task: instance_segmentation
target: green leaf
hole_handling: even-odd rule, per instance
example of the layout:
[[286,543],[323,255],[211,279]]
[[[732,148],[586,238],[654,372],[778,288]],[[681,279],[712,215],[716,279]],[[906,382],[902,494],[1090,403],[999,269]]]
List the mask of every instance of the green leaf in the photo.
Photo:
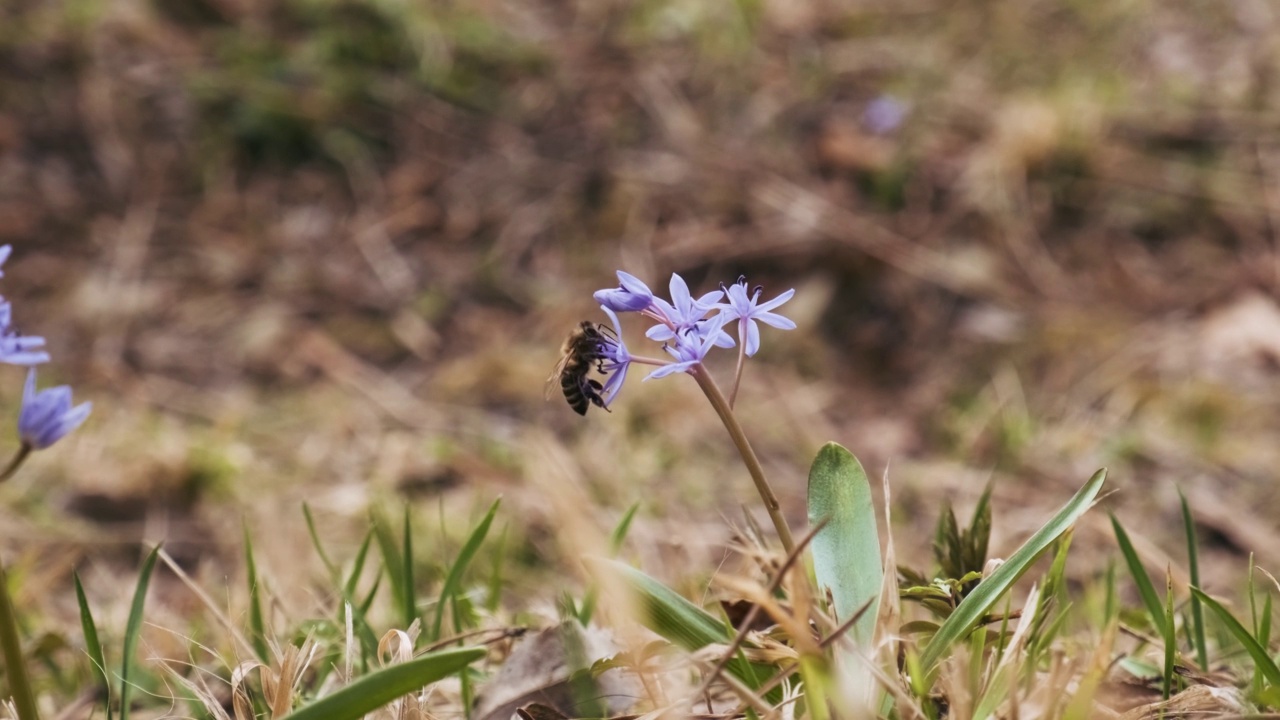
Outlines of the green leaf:
[[386,520],[376,517],[373,521],[373,532],[383,559],[383,567],[390,584],[393,601],[400,615],[404,628],[409,628],[416,614],[416,608],[404,606],[407,595],[405,590],[404,561],[395,537]]
[[966,635],[1053,542],[1070,528],[1092,505],[1105,480],[1106,472],[1103,468],[1095,473],[1076,495],[1063,506],[1058,513],[973,590],[944,622],[921,654],[920,663],[924,671],[930,673],[952,643]]
[[1193,587],[1190,592],[1215,614],[1227,629],[1241,644],[1253,659],[1257,668],[1263,675],[1269,684],[1273,686],[1280,685],[1280,670],[1270,656],[1267,651],[1227,609],[1200,589]]
[[401,556],[402,564],[402,584],[401,589],[403,593],[402,605],[405,615],[405,628],[410,627],[414,621],[418,618],[415,581],[414,576],[412,536],[409,508],[407,504],[404,509],[403,518],[402,538],[403,550]]
[[1163,634],[1164,650],[1164,665],[1162,675],[1162,694],[1164,700],[1168,700],[1173,690],[1176,655],[1176,635],[1174,617],[1173,583],[1171,570],[1167,570],[1166,579],[1166,598],[1164,612]]
[[826,521],[810,543],[819,592],[831,591],[837,621],[844,622],[869,603],[868,609],[849,632],[864,649],[872,643],[883,580],[883,565],[869,480],[857,458],[837,443],[828,443],[817,453],[810,470],[808,484],[808,519],[811,526]]
[[349,685],[286,716],[287,720],[356,720],[396,699],[442,679],[465,668],[469,664],[485,656],[487,651],[482,648],[463,648],[446,650],[428,654],[407,662],[393,665],[365,676]]
[[619,561],[596,557],[586,557],[584,561],[598,570],[616,575],[628,585],[638,596],[643,614],[641,622],[658,634],[686,650],[695,651],[709,644],[731,642],[732,635],[723,623],[650,576]]
[[1151,618],[1153,627],[1164,636],[1165,618],[1164,606],[1157,593],[1153,583],[1141,562],[1126,532],[1113,514],[1111,520],[1116,538],[1123,556],[1137,587],[1141,598]]
[[[615,557],[621,549],[640,504],[638,502],[632,504],[615,527],[610,538],[610,557]],[[585,592],[581,608],[576,614],[579,621],[584,627],[589,625],[595,611],[598,600],[599,588],[595,583],[591,583]]]
[[73,572],[73,581],[79,606],[81,623],[86,645],[86,650],[91,661],[93,674],[103,689],[106,700],[106,719],[110,720],[113,716],[110,700],[110,687],[106,673],[106,664],[104,655],[93,616],[87,601],[78,572]]
[[246,570],[250,604],[249,609],[249,619],[252,645],[261,662],[271,664],[271,659],[266,640],[265,626],[253,548],[247,524],[243,529],[246,564]]
[[146,596],[151,576],[161,548],[157,545],[145,559],[140,571],[123,640],[123,654],[121,670],[120,720],[127,720],[129,711],[129,696],[132,688],[130,672],[142,622]]
[[[351,606],[353,626],[360,639],[362,651],[361,656],[362,668],[366,658],[375,654],[378,641],[377,637],[365,618],[367,609],[381,581],[381,575],[376,577],[368,599],[362,604],[354,597],[373,537],[372,529],[367,532],[355,556],[352,569],[342,588],[343,606],[339,616],[340,626],[344,621],[343,613],[346,607]],[[335,566],[335,576],[337,571]]]
[[[619,561],[596,557],[586,557],[585,562],[598,572],[613,574],[635,593],[640,603],[641,623],[657,634],[688,651],[694,651],[715,643],[728,644],[734,636],[725,624],[650,576]],[[754,688],[759,686],[759,678],[751,666],[741,656],[730,661],[726,666],[728,672]]]
[[0,565],[0,652],[3,656],[6,678],[14,707],[19,720],[38,720],[39,716],[34,695],[26,668],[26,659],[23,654],[21,637],[18,630],[16,613],[8,587],[8,581],[2,565]]
[[454,609],[455,629],[462,630],[457,626],[458,606],[455,596],[461,583],[462,576],[486,537],[501,502],[500,498],[493,503],[484,517],[471,533],[449,571],[442,588],[432,632],[432,640],[439,640],[441,632],[446,602],[451,602]]
[[[1186,497],[1179,487],[1179,494],[1185,534],[1188,548],[1188,561],[1191,586],[1200,587],[1200,579],[1198,561],[1198,545],[1195,527]],[[1193,595],[1191,599],[1192,633],[1198,661],[1201,671],[1209,671],[1207,648],[1202,606],[1198,598]]]
[[331,578],[337,579],[338,575],[337,569],[328,556],[324,549],[318,533],[314,519],[308,504],[304,502],[302,508],[305,520],[312,543]]

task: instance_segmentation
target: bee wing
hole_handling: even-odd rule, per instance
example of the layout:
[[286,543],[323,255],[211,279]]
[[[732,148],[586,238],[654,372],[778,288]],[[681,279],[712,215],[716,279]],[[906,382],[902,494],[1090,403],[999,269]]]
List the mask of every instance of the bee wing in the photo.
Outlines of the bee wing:
[[549,401],[553,396],[554,392],[558,389],[560,385],[559,381],[569,361],[570,356],[567,353],[562,355],[551,375],[547,378],[544,388],[544,401]]

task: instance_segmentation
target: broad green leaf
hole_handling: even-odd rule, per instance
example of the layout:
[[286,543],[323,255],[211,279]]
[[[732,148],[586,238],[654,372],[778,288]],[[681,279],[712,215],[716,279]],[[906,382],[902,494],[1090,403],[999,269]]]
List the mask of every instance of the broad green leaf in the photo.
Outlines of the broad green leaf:
[[1165,612],[1164,605],[1156,591],[1153,583],[1141,562],[1126,532],[1116,518],[1112,514],[1111,521],[1118,544],[1152,622],[1152,626],[1164,636],[1165,632]]
[[105,658],[95,624],[78,572],[73,572],[73,581],[79,606],[81,622],[86,645],[86,651],[91,661],[93,674],[104,690],[107,720],[111,720],[113,716],[110,700],[111,693],[106,671]]
[[447,601],[453,604],[455,621],[458,615],[458,608],[455,596],[458,591],[462,576],[486,537],[501,501],[500,498],[493,503],[484,517],[474,529],[463,546],[457,558],[450,569],[442,588],[432,632],[432,640],[439,640],[442,628],[444,611]]
[[1269,684],[1273,686],[1280,685],[1280,669],[1269,655],[1267,650],[1249,632],[1225,607],[1199,589],[1193,587],[1190,592],[1215,614],[1227,629],[1241,644],[1252,658],[1257,668],[1263,675]]
[[407,662],[393,665],[365,676],[349,685],[286,716],[286,720],[356,720],[396,699],[462,670],[471,663],[485,656],[487,651],[482,648],[461,648],[430,653]]
[[121,704],[120,720],[127,720],[129,711],[129,696],[132,688],[130,672],[142,622],[146,596],[152,572],[159,555],[160,548],[158,544],[146,558],[140,570],[123,641],[123,656],[120,676],[121,680],[120,700]]
[[828,443],[818,453],[811,466],[808,483],[808,520],[811,525],[826,522],[813,538],[810,545],[819,592],[831,591],[837,621],[846,621],[870,602],[869,608],[850,630],[850,634],[864,649],[872,643],[883,579],[883,565],[869,480],[857,458],[837,443]]
[[1053,542],[1070,528],[1092,505],[1105,480],[1106,472],[1103,468],[1095,473],[1076,495],[1063,506],[1058,513],[973,590],[944,622],[921,654],[920,665],[925,672],[931,672],[953,642],[966,635]]

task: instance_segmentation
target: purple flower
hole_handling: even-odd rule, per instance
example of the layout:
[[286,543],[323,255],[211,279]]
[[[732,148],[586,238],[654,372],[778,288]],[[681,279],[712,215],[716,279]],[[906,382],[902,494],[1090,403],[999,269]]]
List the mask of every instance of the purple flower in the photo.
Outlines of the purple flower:
[[675,358],[676,362],[665,365],[650,373],[645,379],[657,379],[679,372],[686,372],[696,365],[702,362],[712,347],[716,345],[716,341],[726,320],[726,315],[722,313],[705,322],[706,328],[691,327],[682,328],[675,334],[674,341],[664,345],[664,349]]
[[599,347],[600,367],[608,376],[600,392],[602,402],[606,408],[616,396],[625,380],[632,358],[622,339],[622,333],[619,319],[613,310],[602,304],[601,309],[610,317],[615,331],[615,337],[605,336]]
[[863,114],[863,122],[872,133],[883,135],[892,132],[901,126],[907,115],[909,108],[905,103],[889,95],[881,95],[869,103],[866,107]]
[[[672,302],[669,303],[660,298],[652,299],[659,317],[667,322],[648,329],[645,336],[655,341],[666,342],[676,339],[678,331],[696,328],[706,315],[718,307],[718,302],[723,296],[723,290],[712,291],[697,299],[693,298],[685,281],[677,274],[673,274],[669,286]],[[731,337],[723,333],[715,333],[715,345],[722,347],[730,347],[734,344]],[[706,332],[704,327],[700,332]]]
[[599,290],[594,293],[595,300],[611,310],[618,312],[629,312],[642,311],[650,307],[654,301],[654,296],[646,284],[634,276],[619,270],[617,274],[621,285],[617,288],[608,288]]
[[[37,350],[45,345],[44,338],[36,336],[22,336],[11,327],[12,315],[12,304],[0,298],[0,362],[9,364],[29,366],[46,362],[50,359],[48,354]],[[0,255],[7,257],[6,251],[9,246],[0,249]]]
[[758,351],[760,342],[757,321],[779,329],[788,330],[796,328],[796,324],[788,318],[770,311],[788,301],[795,293],[794,289],[788,290],[777,297],[761,305],[757,305],[763,287],[757,286],[748,297],[746,279],[742,276],[738,282],[726,288],[729,302],[722,313],[729,320],[738,320],[739,338],[744,344],[744,348],[746,356],[753,356]]
[[24,391],[18,426],[20,437],[24,445],[36,450],[47,448],[82,424],[91,412],[92,405],[89,401],[72,408],[72,394],[69,386],[60,386],[36,392],[36,370],[30,369]]
[[[12,253],[12,245],[5,245],[0,247],[0,268],[5,263]],[[3,277],[3,272],[0,270],[0,277]]]

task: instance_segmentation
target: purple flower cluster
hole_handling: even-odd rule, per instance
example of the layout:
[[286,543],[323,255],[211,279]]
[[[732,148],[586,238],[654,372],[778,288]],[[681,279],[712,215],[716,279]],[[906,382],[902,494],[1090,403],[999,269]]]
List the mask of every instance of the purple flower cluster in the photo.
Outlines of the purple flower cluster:
[[[712,349],[739,346],[741,355],[755,356],[760,344],[758,323],[785,330],[796,328],[795,322],[771,311],[791,299],[795,291],[789,290],[763,304],[759,302],[762,290],[759,286],[749,291],[745,278],[740,277],[736,283],[694,298],[682,276],[673,274],[669,284],[670,301],[656,296],[643,281],[623,271],[618,271],[619,287],[598,290],[593,296],[613,322],[617,337],[601,343],[602,370],[609,375],[601,393],[606,406],[618,393],[631,362],[658,365],[645,379],[660,378],[677,373],[695,371]],[[664,361],[633,357],[621,339],[621,328],[616,313],[635,312],[657,322],[645,334],[650,339],[662,343],[662,348],[674,360]],[[737,325],[737,342],[727,330],[733,323]]]
[[[0,363],[29,367],[18,424],[20,438],[26,450],[47,448],[83,423],[91,411],[91,402],[72,407],[71,390],[67,385],[36,392],[36,366],[49,361],[51,357],[44,351],[45,341],[42,337],[21,335],[12,325],[12,304],[0,297]],[[0,268],[7,261],[13,251],[10,245],[0,246]]]

